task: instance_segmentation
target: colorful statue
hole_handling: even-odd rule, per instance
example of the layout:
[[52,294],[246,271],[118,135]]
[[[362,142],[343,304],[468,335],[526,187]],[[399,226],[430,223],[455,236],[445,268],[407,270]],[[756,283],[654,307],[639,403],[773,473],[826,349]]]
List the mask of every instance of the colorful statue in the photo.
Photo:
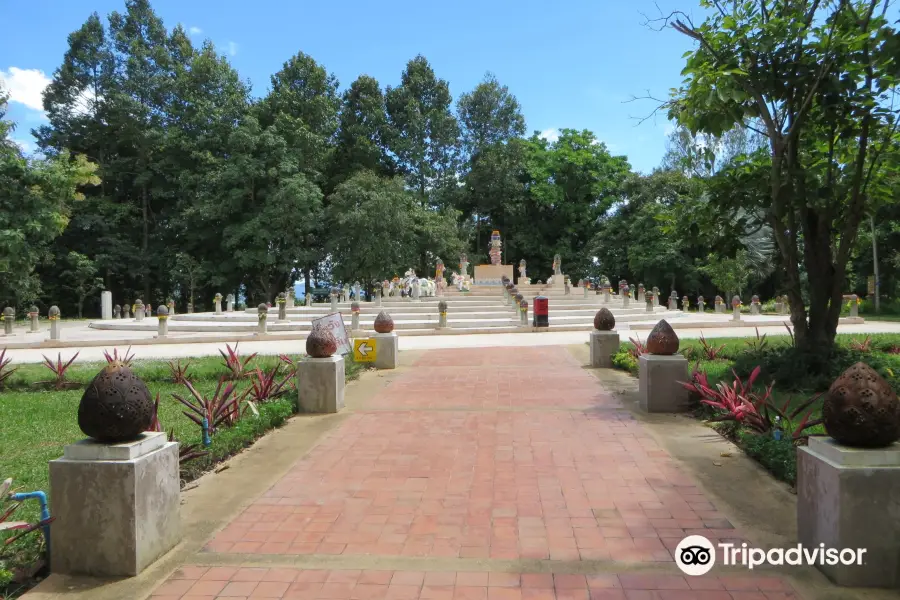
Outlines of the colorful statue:
[[444,276],[445,267],[443,262],[440,258],[436,258],[436,274],[435,279],[438,281],[443,280]]
[[559,254],[555,254],[553,262],[553,276],[562,276],[561,265],[561,258]]
[[492,265],[500,265],[502,260],[501,249],[502,244],[500,234],[498,230],[494,230],[491,235],[489,254]]

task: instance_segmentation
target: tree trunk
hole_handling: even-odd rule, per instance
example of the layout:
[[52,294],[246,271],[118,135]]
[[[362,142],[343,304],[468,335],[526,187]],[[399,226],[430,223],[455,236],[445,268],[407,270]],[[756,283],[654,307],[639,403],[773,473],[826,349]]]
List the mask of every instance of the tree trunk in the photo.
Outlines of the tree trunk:
[[[142,241],[141,264],[145,266],[145,262],[148,258],[149,238],[149,202],[146,184],[142,184],[142,224],[143,230]],[[141,272],[144,280],[144,298],[150,298],[150,288],[149,273],[146,272],[146,267],[142,266]]]
[[876,314],[880,313],[880,278],[878,260],[877,238],[874,215],[870,215],[870,222],[872,239],[873,257],[873,273],[875,280],[875,288],[874,309]]

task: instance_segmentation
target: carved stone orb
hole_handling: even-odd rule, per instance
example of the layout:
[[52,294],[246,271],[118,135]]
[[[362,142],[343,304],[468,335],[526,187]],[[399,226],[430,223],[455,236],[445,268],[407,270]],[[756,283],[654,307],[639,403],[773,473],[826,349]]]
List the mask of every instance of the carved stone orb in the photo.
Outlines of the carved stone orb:
[[823,404],[822,413],[826,432],[839,443],[851,446],[870,448],[886,447],[900,438],[900,401],[890,385],[873,369],[861,362],[850,367],[832,383]]
[[593,323],[595,329],[602,331],[610,331],[614,329],[615,325],[615,318],[612,312],[607,308],[603,306],[595,315]]
[[394,323],[389,314],[382,310],[376,317],[374,321],[374,329],[376,333],[391,333],[394,329]]
[[678,351],[680,342],[677,335],[671,326],[665,319],[661,319],[653,329],[647,338],[646,347],[647,351],[651,354],[658,355],[673,355]]
[[309,357],[314,358],[327,358],[333,356],[337,350],[337,341],[333,333],[329,330],[319,327],[315,327],[306,340],[306,352]]
[[78,410],[78,423],[82,432],[98,441],[106,443],[118,443],[133,440],[150,427],[153,418],[154,404],[149,391],[144,382],[136,376],[130,368],[117,361],[105,366],[89,384],[81,399]]
[[446,313],[447,311],[447,302],[443,300],[442,300],[438,302],[438,307],[439,313]]

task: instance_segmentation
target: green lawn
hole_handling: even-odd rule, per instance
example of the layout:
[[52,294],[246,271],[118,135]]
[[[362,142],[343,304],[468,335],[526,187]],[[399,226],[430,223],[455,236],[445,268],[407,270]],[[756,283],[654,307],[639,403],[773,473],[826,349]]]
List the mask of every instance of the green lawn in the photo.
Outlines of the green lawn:
[[[106,363],[75,363],[67,373],[67,380],[79,383],[78,388],[58,391],[42,383],[54,377],[45,366],[37,364],[20,365],[8,380],[0,396],[0,481],[11,476],[20,491],[48,490],[48,462],[62,455],[63,447],[85,437],[77,426],[77,410],[84,387]],[[213,437],[208,456],[182,464],[182,479],[188,481],[252,443],[268,430],[281,424],[293,413],[295,396],[289,392],[282,397],[259,406],[259,417],[247,411],[234,427],[220,429]],[[175,438],[184,445],[201,443],[201,429],[181,413],[186,408],[171,396],[176,393],[187,399],[189,393],[185,386],[172,383],[171,369],[165,360],[137,360],[133,364],[134,372],[144,380],[153,396],[159,394],[159,419],[165,430],[174,432]],[[226,373],[221,356],[191,359],[188,376],[197,391],[205,395],[215,391],[219,377]],[[35,533],[5,549],[6,566],[27,564],[38,556],[40,535]],[[15,520],[35,521],[39,513],[37,503],[28,501],[15,512]],[[282,361],[277,357],[267,356],[254,358],[247,368],[271,369]],[[352,356],[347,359],[346,374],[348,380],[356,378],[363,367],[353,362]],[[4,558],[0,558],[0,599],[15,589],[4,589],[4,579],[9,579],[9,573],[4,574]],[[237,383],[240,392],[251,385],[248,379]],[[63,351],[62,360],[67,361],[74,353]],[[283,365],[281,371],[287,377],[289,366]]]

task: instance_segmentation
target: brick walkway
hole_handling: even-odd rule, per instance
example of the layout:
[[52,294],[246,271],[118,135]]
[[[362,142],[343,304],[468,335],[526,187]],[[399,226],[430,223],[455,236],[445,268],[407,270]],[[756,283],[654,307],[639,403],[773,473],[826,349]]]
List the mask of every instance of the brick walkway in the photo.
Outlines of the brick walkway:
[[[669,553],[685,535],[699,534],[713,540],[743,541],[741,536],[616,399],[563,348],[534,348],[432,351],[329,434],[281,480],[213,538],[198,559],[224,558],[241,566],[185,566],[153,593],[154,600],[212,600],[216,598],[355,599],[504,599],[752,600],[800,597],[778,578],[682,577]],[[328,571],[294,568],[296,560],[330,560]],[[413,561],[405,568],[368,568],[375,561],[405,561]]]

